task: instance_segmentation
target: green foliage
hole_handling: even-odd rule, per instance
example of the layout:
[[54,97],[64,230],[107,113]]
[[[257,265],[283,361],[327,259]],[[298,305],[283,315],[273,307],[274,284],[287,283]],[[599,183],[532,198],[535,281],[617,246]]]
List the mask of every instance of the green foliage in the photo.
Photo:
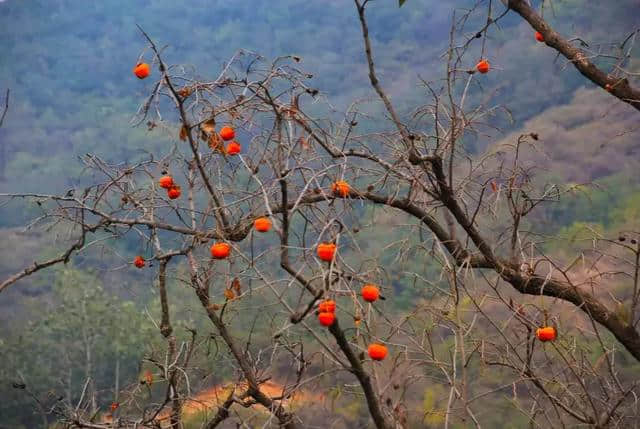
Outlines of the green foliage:
[[[133,302],[120,300],[106,293],[97,278],[90,273],[67,267],[56,271],[52,287],[53,293],[52,300],[49,304],[36,299],[31,305],[31,320],[21,327],[15,326],[9,331],[2,330],[0,354],[0,378],[17,382],[24,382],[29,390],[45,404],[50,405],[59,399],[66,401],[77,401],[86,380],[90,377],[94,381],[93,389],[111,391],[115,384],[116,366],[119,366],[120,383],[135,377],[143,351],[152,337],[151,333],[152,325]],[[6,416],[2,422],[24,421],[26,415],[25,410],[36,410],[35,403],[24,390],[12,389],[10,382],[0,385],[0,396],[6,399],[0,402],[0,415]],[[100,393],[98,401],[108,401],[114,397]],[[31,416],[39,422],[40,416]]]

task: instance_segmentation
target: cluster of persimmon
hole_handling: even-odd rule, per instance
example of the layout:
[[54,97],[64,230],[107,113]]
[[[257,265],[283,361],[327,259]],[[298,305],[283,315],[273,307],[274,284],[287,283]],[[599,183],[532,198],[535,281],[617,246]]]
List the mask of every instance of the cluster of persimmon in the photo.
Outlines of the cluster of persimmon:
[[[317,311],[318,322],[323,326],[328,327],[333,325],[336,319],[335,310],[336,312],[336,302],[331,299],[327,299],[319,303]],[[374,343],[368,346],[368,353],[371,359],[379,361],[385,359],[388,351],[386,346],[378,343]],[[364,300],[370,303],[374,302],[380,298],[379,288],[372,284],[365,284],[361,290],[361,295]]]
[[240,144],[235,140],[234,141],[235,135],[235,130],[230,126],[224,126],[220,129],[219,134],[220,138],[224,141],[229,142],[223,151],[228,155],[235,155],[240,153],[242,148]]
[[[235,136],[235,132],[233,128],[229,126],[225,126],[220,129],[219,135],[225,142],[230,141],[224,149],[224,152],[229,155],[235,155],[241,152],[241,145],[237,141],[233,140]],[[133,69],[133,74],[139,79],[144,79],[148,77],[151,72],[149,63],[138,62]],[[188,95],[188,92],[181,92],[180,95]]]
[[321,302],[318,307],[318,319],[320,324],[326,327],[332,326],[335,321],[336,317],[335,315],[336,305],[335,301],[329,299]]
[[172,199],[176,199],[180,197],[181,193],[181,187],[174,182],[172,176],[168,175],[163,175],[159,180],[159,186],[167,190],[167,194],[168,198]]

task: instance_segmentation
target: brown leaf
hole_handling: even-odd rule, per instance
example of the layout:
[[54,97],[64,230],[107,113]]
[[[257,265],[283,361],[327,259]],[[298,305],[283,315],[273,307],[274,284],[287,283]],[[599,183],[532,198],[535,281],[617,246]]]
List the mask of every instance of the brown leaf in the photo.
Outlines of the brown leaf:
[[236,278],[238,277],[234,278],[232,282],[231,287],[236,293],[237,295],[241,295],[242,293],[241,283],[240,282],[238,278]]
[[179,137],[181,141],[186,141],[188,132],[186,127],[183,125],[180,130]]
[[208,142],[208,146],[214,151],[220,152],[222,154],[226,156],[226,153],[223,140],[220,137],[217,133],[214,133],[210,135]]
[[225,298],[228,300],[232,300],[235,298],[235,294],[232,289],[225,289],[224,294]]
[[188,97],[192,94],[193,90],[193,88],[188,86],[185,86],[177,91],[178,95],[183,98],[187,98]]
[[201,130],[209,135],[216,134],[215,127],[215,119],[211,118],[200,125]]

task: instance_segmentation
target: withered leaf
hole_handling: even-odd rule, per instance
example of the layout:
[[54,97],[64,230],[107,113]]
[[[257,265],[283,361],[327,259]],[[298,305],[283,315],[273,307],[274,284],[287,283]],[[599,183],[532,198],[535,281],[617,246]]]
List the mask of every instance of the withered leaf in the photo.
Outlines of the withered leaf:
[[231,287],[236,293],[237,295],[241,295],[242,293],[241,284],[238,278],[234,278],[232,282]]
[[193,90],[193,88],[188,86],[185,86],[177,91],[178,95],[183,98],[187,98],[188,97],[192,94]]
[[200,125],[201,130],[209,135],[216,134],[215,127],[215,119],[211,118]]
[[188,134],[187,128],[183,125],[180,130],[179,137],[181,141],[186,141],[187,137],[187,132]]
[[225,289],[224,294],[225,298],[228,300],[232,300],[235,298],[235,294],[232,289]]
[[226,156],[226,153],[223,140],[222,140],[218,134],[214,132],[214,133],[210,135],[208,142],[208,146],[214,151],[216,151]]

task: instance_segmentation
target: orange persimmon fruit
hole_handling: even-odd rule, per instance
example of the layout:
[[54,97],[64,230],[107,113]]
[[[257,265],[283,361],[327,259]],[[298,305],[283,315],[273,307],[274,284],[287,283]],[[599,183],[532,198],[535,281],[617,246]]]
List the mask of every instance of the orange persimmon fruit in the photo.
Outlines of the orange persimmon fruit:
[[143,79],[149,76],[150,74],[150,68],[149,64],[145,63],[139,63],[134,67],[133,72],[138,79]]
[[231,247],[228,243],[222,242],[217,242],[212,245],[210,249],[211,255],[214,259],[225,259],[230,255]]
[[378,287],[372,284],[367,284],[362,287],[361,291],[361,295],[364,300],[368,302],[373,302],[379,299],[380,295],[380,292]]
[[551,326],[546,326],[544,327],[538,328],[536,331],[536,336],[539,340],[543,342],[552,341],[556,339],[557,333],[555,328]]
[[340,180],[332,184],[331,189],[333,193],[339,195],[343,197],[345,197],[349,194],[350,190],[350,185],[345,181]]
[[381,344],[377,343],[374,343],[368,346],[368,353],[371,358],[372,359],[378,361],[384,360],[387,355],[388,351],[387,347]]
[[326,327],[330,326],[334,323],[336,318],[334,313],[330,312],[322,312],[318,314],[318,319],[321,325],[326,326]]
[[174,184],[172,176],[168,175],[164,175],[166,176],[162,176],[159,180],[159,186],[162,188],[166,189],[170,189]]
[[483,59],[479,61],[476,66],[477,71],[483,74],[486,74],[490,69],[490,65],[488,61],[484,59]]
[[135,257],[133,262],[136,267],[139,268],[143,268],[145,265],[145,259],[141,256],[139,255]]
[[229,126],[223,126],[220,131],[219,134],[221,138],[225,141],[227,141],[232,140],[235,136],[235,132],[233,128]]
[[324,261],[331,262],[334,257],[336,249],[336,245],[333,243],[320,243],[317,247],[317,254],[320,259]]
[[260,218],[255,219],[254,224],[255,229],[259,232],[267,232],[271,229],[272,225],[272,223],[269,218],[265,217],[258,217]]
[[168,197],[173,200],[179,198],[181,194],[181,187],[177,185],[173,184],[169,189],[168,187],[167,193]]
[[318,307],[318,311],[321,313],[335,313],[336,307],[336,302],[330,299],[328,299],[321,302],[320,303]]
[[235,155],[241,152],[241,146],[237,141],[233,140],[227,146],[225,150],[228,155]]

